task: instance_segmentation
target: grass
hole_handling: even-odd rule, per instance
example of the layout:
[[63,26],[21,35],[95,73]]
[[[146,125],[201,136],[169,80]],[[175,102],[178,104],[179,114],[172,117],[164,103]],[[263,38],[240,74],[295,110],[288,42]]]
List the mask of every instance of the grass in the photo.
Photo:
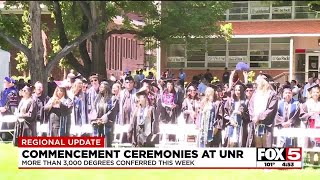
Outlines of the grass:
[[22,180],[35,180],[39,179],[44,180],[55,180],[66,179],[70,180],[74,179],[79,180],[92,180],[109,179],[107,178],[116,179],[150,179],[154,180],[159,179],[163,179],[167,180],[172,179],[181,179],[185,180],[194,179],[206,180],[223,179],[234,180],[243,179],[247,180],[252,179],[262,180],[267,179],[277,180],[275,179],[287,180],[285,179],[294,180],[311,180],[319,179],[320,175],[320,170],[309,169],[297,170],[273,170],[270,172],[266,172],[262,170],[20,170],[17,168],[18,158],[17,159],[18,152],[16,147],[14,147],[10,144],[0,144],[0,180],[13,180],[17,179]]

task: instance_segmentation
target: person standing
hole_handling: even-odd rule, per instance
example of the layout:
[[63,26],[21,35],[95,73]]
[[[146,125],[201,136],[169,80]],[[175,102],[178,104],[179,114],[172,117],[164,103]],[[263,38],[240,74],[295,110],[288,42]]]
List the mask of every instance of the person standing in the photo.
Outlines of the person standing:
[[[120,92],[119,109],[119,122],[121,126],[122,126],[130,124],[130,118],[136,107],[135,99],[136,101],[136,99],[135,95],[137,91],[134,87],[135,83],[133,77],[131,76],[127,76],[125,79],[125,89]],[[124,143],[128,140],[127,133],[125,133],[122,140]]]
[[39,129],[38,128],[40,128],[40,125],[48,123],[48,117],[44,110],[45,103],[46,104],[49,100],[50,98],[43,93],[43,84],[39,81],[35,83],[34,88],[35,86],[34,92],[32,96],[33,99],[35,103],[36,119],[37,125],[37,133]]
[[[314,85],[310,87],[307,89],[308,93],[308,97],[306,102],[301,106],[301,110],[300,117],[301,121],[305,124],[307,128],[316,129],[320,129],[320,99],[319,101],[320,93],[320,88],[318,84],[314,84]],[[309,148],[320,147],[320,137],[318,138],[308,138],[307,148],[308,147]],[[310,152],[310,163],[313,164],[314,162],[314,152]],[[320,153],[318,153],[319,157]]]
[[254,138],[256,147],[272,147],[272,142],[273,138],[272,136],[274,125],[274,118],[277,112],[278,102],[277,96],[275,91],[273,90],[271,85],[269,84],[268,79],[265,75],[259,75],[256,80],[257,88],[249,102],[249,109],[250,119],[255,125],[255,134]]
[[223,70],[225,70],[223,74],[222,79],[223,83],[225,84],[229,83],[230,73],[230,71],[229,73],[227,67],[225,67],[225,69]]
[[152,123],[154,119],[154,110],[153,106],[150,105],[145,89],[141,89],[143,90],[138,91],[136,95],[137,95],[138,103],[137,107],[133,112],[130,123],[130,128],[128,134],[128,141],[132,141],[133,145],[139,147],[151,147],[153,146],[151,142],[152,136]]
[[73,103],[71,99],[67,97],[66,92],[66,88],[58,86],[54,92],[52,96],[44,107],[44,109],[47,113],[49,117],[49,136],[52,137],[62,137],[69,136],[71,120],[71,113],[73,105]]
[[[283,89],[283,99],[280,100],[278,105],[278,109],[275,121],[275,125],[278,129],[287,128],[296,128],[300,126],[300,118],[299,120],[300,112],[300,105],[299,101],[298,101],[293,98],[293,91],[291,86],[284,86]],[[280,144],[277,145],[277,147],[297,147],[297,140],[296,138],[286,137],[278,137],[282,139],[280,139]]]
[[32,98],[32,88],[27,86],[25,86],[22,90],[22,98],[18,106],[17,111],[15,114],[18,118],[16,125],[17,132],[16,130],[15,135],[16,138],[21,137],[35,137],[37,136],[36,127],[36,108],[34,100]]
[[179,79],[180,83],[182,86],[183,88],[184,84],[186,77],[186,73],[182,70],[184,69],[180,69],[179,75]]
[[98,74],[92,74],[89,78],[91,85],[91,86],[88,91],[88,113],[92,112],[91,111],[94,107],[94,103],[97,96],[99,92],[100,81],[99,76]]
[[304,86],[303,95],[304,101],[306,101],[308,96],[308,88],[309,88],[314,85],[315,85],[313,78],[312,77],[308,79],[308,84],[307,82]]
[[[18,91],[15,87],[15,80],[9,77],[5,77],[4,82],[4,91],[1,92],[0,108],[0,112],[2,116],[14,114],[15,110],[18,106],[20,97],[19,99]],[[0,125],[1,127],[0,128],[4,130],[5,129],[10,129],[14,128],[14,124],[10,123],[1,123]],[[3,140],[5,140],[12,136],[8,133],[0,133],[1,136]]]

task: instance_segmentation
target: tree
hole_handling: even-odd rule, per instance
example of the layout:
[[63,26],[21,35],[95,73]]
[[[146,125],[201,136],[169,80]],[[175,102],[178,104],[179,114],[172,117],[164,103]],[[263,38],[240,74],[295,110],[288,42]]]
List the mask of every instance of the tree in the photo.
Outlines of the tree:
[[[90,28],[97,19],[101,19],[99,27],[101,27],[91,38],[81,43],[78,50],[71,53],[66,56],[66,60],[75,69],[85,76],[88,76],[92,71],[101,74],[106,74],[105,53],[105,43],[107,38],[113,34],[125,34],[127,33],[134,34],[142,40],[152,42],[150,48],[154,48],[160,44],[155,43],[160,40],[164,43],[168,43],[175,37],[189,38],[193,36],[202,37],[207,37],[213,35],[229,38],[233,27],[229,24],[219,24],[224,18],[225,11],[230,7],[228,2],[205,1],[183,2],[173,2],[168,6],[163,6],[162,17],[157,9],[157,5],[152,1],[134,1],[98,2],[90,2],[86,1],[76,2],[57,2],[56,0],[50,8],[55,16],[59,38],[59,45],[63,47],[74,37]],[[144,18],[145,26],[135,26],[127,15],[130,13],[138,14]],[[122,26],[115,26],[112,19],[117,16],[121,16],[124,18]],[[90,41],[92,45],[92,51],[91,58],[87,50],[87,41]],[[80,54],[81,62],[76,55],[77,51]],[[75,13],[80,13],[76,16],[72,15]]]
[[[15,37],[8,34],[4,31],[0,31],[0,37],[5,40],[13,46],[20,50],[28,59],[28,63],[31,74],[31,79],[32,83],[39,81],[43,83],[47,82],[48,75],[51,71],[54,66],[58,64],[59,61],[77,47],[83,41],[95,33],[98,27],[96,24],[94,24],[79,36],[75,39],[67,44],[57,53],[53,56],[46,63],[44,60],[44,50],[42,38],[42,34],[41,29],[42,31],[41,20],[41,13],[40,2],[36,1],[30,1],[28,4],[24,3],[17,3],[23,5],[26,9],[28,6],[30,16],[29,21],[31,32],[31,40],[32,44],[31,48],[28,47],[20,42],[19,37]],[[15,22],[19,22],[15,18]],[[17,27],[13,27],[13,29],[17,29]],[[18,34],[22,32],[17,32]]]

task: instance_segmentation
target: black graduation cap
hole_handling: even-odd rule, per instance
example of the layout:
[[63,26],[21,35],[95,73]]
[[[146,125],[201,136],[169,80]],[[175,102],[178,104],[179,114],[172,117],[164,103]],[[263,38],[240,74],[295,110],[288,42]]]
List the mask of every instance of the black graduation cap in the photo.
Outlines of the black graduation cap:
[[88,83],[88,80],[86,78],[82,78],[82,82],[84,83]]
[[145,82],[151,85],[151,83],[155,81],[156,80],[152,79],[145,78],[140,82],[143,83]]
[[73,77],[72,79],[76,80],[77,79],[81,80],[81,82],[84,78],[81,74],[77,74],[79,75]]
[[292,91],[292,87],[289,85],[284,85],[282,89],[285,90],[286,89]]
[[235,85],[234,84],[234,88],[236,85],[239,85],[243,87],[244,90],[246,88],[244,84],[240,81],[237,81]]
[[89,80],[94,79],[99,79],[99,74],[95,73],[92,73],[89,78]]
[[315,84],[311,86],[306,90],[310,91],[314,88],[319,88],[320,87],[319,84]]
[[140,89],[137,93],[136,91],[136,96],[143,95],[147,95],[146,90],[147,89],[143,87],[141,88]]
[[187,89],[191,86],[195,87],[196,91],[198,89],[197,85],[191,82],[186,86],[186,90]]
[[127,80],[130,81],[134,81],[134,78],[131,76],[126,76],[125,79],[126,82]]
[[154,81],[152,81],[151,84],[151,86],[155,87],[159,90],[161,89],[159,88],[157,83]]
[[212,85],[212,87],[214,90],[218,92],[222,92],[224,88],[223,87],[221,84],[216,84],[218,85]]
[[26,90],[27,91],[31,94],[33,90],[33,86],[31,85],[27,85],[29,84],[25,85],[22,89],[22,90]]
[[180,79],[167,78],[162,80],[166,83],[170,82],[171,83],[172,83],[179,80]]
[[253,84],[249,83],[247,85],[246,83],[245,89],[250,88],[254,89],[253,88]]

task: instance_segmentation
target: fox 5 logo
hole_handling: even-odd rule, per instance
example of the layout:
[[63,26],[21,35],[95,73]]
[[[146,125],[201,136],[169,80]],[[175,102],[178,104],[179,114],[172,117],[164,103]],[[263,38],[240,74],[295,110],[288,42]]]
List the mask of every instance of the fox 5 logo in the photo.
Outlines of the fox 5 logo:
[[257,148],[257,161],[301,161],[302,157],[302,149],[300,148]]

